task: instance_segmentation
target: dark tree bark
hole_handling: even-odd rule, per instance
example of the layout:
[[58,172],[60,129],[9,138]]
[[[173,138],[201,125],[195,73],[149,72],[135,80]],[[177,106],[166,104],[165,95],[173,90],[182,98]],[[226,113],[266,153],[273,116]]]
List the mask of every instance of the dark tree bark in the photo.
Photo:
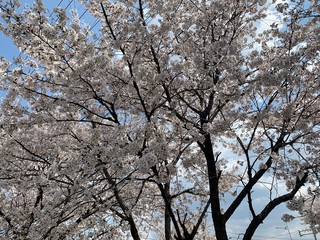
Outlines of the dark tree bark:
[[[167,240],[171,240],[171,221],[170,214],[168,208],[165,208],[165,214],[164,218],[165,216],[164,222],[165,220],[165,239]],[[170,183],[167,183],[166,185],[165,183],[164,190],[169,197],[170,193]],[[171,205],[171,199],[172,198],[168,199],[169,204]]]
[[219,194],[219,186],[218,188],[220,172],[217,172],[215,159],[214,157],[210,134],[205,134],[205,139],[204,144],[198,143],[203,152],[204,152],[207,164],[207,169],[209,182],[210,196],[211,209],[212,217],[213,222],[217,240],[228,240],[226,229],[226,223],[224,215],[221,212]]

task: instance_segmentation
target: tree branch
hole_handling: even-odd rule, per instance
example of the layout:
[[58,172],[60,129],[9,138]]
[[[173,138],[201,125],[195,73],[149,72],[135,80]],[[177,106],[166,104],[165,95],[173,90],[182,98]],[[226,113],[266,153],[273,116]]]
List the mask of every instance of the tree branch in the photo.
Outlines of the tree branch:
[[244,236],[243,240],[251,240],[253,236],[254,233],[260,224],[262,224],[265,219],[275,207],[282,203],[292,199],[299,190],[304,184],[306,181],[308,176],[308,172],[305,172],[304,176],[300,179],[297,176],[295,188],[289,193],[276,198],[269,202],[266,206],[261,212],[261,213],[254,217],[247,229]]

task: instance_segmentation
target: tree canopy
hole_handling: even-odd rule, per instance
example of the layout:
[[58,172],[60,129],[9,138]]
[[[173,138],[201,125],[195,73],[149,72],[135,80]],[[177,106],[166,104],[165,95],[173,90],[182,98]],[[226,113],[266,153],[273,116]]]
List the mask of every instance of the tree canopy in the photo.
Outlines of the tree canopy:
[[[99,23],[99,31],[93,31],[91,26],[84,24],[77,12],[58,7],[51,12],[38,0],[23,9],[18,0],[1,0],[0,5],[2,19],[0,28],[22,52],[14,59],[0,59],[0,87],[2,91],[0,133],[0,236],[13,239],[148,239],[228,239],[228,222],[239,208],[247,209],[250,214],[250,221],[242,237],[246,240],[251,239],[259,226],[278,205],[285,204],[292,210],[299,212],[313,231],[320,231],[319,211],[320,93],[319,69],[320,31],[320,4],[318,0],[303,1],[231,0],[133,0],[81,0],[82,4]],[[293,216],[287,214],[281,217],[285,221],[291,221]],[[257,207],[257,197],[264,202],[263,208]],[[272,22],[266,20],[271,13],[275,16]],[[263,186],[263,195],[257,190]]]

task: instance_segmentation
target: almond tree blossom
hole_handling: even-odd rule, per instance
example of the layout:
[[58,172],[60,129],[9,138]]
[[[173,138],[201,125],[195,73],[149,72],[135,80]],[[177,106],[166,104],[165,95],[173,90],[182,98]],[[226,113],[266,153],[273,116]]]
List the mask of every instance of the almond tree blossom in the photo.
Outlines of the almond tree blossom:
[[[23,10],[18,0],[1,0],[0,5],[2,18],[0,28],[20,50],[21,54],[14,59],[1,58],[0,69],[1,90],[6,93],[1,102],[0,143],[0,236],[7,239],[136,239],[228,239],[228,223],[237,209],[245,207],[250,213],[251,218],[243,236],[245,240],[251,239],[255,232],[276,206],[287,203],[290,210],[304,211],[306,223],[314,225],[311,208],[319,206],[306,201],[300,191],[307,187],[315,196],[318,192],[320,139],[319,132],[319,92],[320,4],[318,0],[307,1],[217,0],[184,0],[174,1],[158,0],[80,1],[101,24],[100,32],[92,32],[91,27],[84,24],[76,12],[57,7],[51,14],[40,0]],[[270,9],[274,9],[281,17],[264,31],[257,29],[257,22],[265,20]],[[264,208],[257,207],[255,190],[265,186]],[[295,202],[302,202],[302,207],[295,207]],[[292,218],[287,214],[282,219],[287,221]]]

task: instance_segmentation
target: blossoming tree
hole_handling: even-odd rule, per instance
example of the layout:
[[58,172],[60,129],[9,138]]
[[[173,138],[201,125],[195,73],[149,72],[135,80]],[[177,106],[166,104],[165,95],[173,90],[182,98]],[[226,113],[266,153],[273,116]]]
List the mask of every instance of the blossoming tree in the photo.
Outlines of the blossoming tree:
[[[294,210],[306,209],[293,207],[294,203],[305,196],[301,192],[306,186],[312,196],[319,192],[319,67],[319,0],[297,1],[229,0],[181,0],[177,1],[125,0],[80,1],[101,24],[100,32],[92,32],[89,26],[84,25],[76,12],[69,13],[63,8],[54,8],[55,21],[50,21],[49,14],[41,0],[21,11],[19,0],[1,0],[2,21],[0,28],[19,47],[21,54],[11,62],[2,57],[0,70],[1,88],[4,96],[1,103],[0,142],[0,236],[15,239],[145,239],[228,239],[228,223],[238,208],[247,208],[251,218],[242,239],[251,239],[257,229],[276,206],[286,202]],[[256,207],[255,192],[263,184],[266,188],[263,209]],[[271,11],[279,17],[264,31],[258,28]]]

